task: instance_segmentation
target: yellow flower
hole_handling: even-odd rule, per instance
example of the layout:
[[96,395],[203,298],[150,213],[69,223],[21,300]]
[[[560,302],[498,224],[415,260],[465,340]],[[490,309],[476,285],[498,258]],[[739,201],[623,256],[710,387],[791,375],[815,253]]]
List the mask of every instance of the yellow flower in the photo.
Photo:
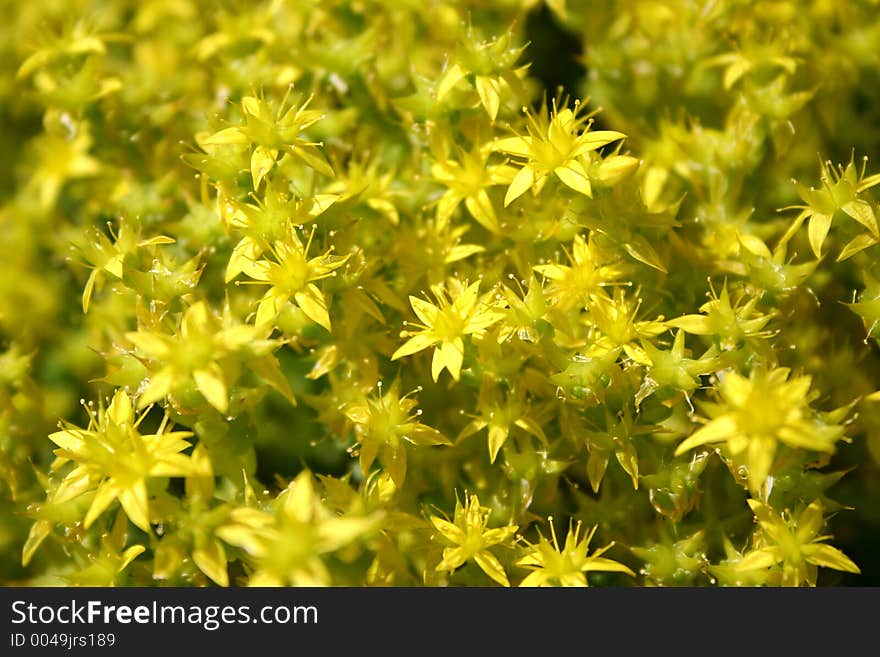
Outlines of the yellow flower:
[[573,240],[571,253],[569,257],[570,265],[552,264],[534,265],[533,269],[552,281],[546,291],[547,296],[558,309],[565,311],[585,305],[593,294],[600,292],[603,287],[619,282],[625,271],[623,266],[615,263],[611,256],[603,251],[591,240],[586,239],[581,235],[576,235]]
[[407,323],[420,327],[419,331],[401,331],[401,337],[410,336],[408,341],[394,352],[392,360],[413,354],[430,347],[435,347],[432,363],[432,376],[435,383],[445,367],[455,380],[459,380],[464,354],[464,335],[482,337],[488,328],[504,317],[500,311],[501,303],[491,291],[479,297],[480,280],[467,286],[457,279],[451,279],[448,284],[449,290],[439,285],[432,288],[438,305],[413,296],[408,297],[412,308],[423,324]]
[[88,131],[88,127],[85,123],[68,136],[46,133],[35,139],[32,146],[38,162],[31,176],[29,183],[39,198],[41,210],[50,210],[55,203],[66,181],[94,176],[101,172],[102,164],[88,153],[92,146],[92,139]]
[[515,427],[537,438],[546,445],[548,440],[538,421],[530,415],[523,386],[518,386],[504,398],[496,388],[484,385],[481,390],[478,406],[480,410],[480,415],[467,424],[457,436],[459,441],[484,429],[488,429],[488,445],[490,462],[494,463],[500,450],[507,441],[511,431]]
[[749,504],[761,529],[760,547],[746,554],[736,565],[736,570],[746,572],[769,568],[781,564],[781,586],[816,585],[817,567],[824,567],[857,574],[861,572],[858,566],[839,550],[822,542],[831,536],[818,534],[823,525],[822,504],[816,499],[795,517],[779,514],[768,505],[753,499],[748,499]]
[[582,524],[579,520],[574,530],[569,522],[569,529],[563,548],[559,546],[552,517],[547,519],[550,525],[552,543],[539,533],[539,543],[529,545],[527,554],[517,561],[517,565],[532,569],[531,573],[520,583],[520,587],[543,587],[550,586],[573,587],[588,587],[587,571],[621,572],[633,576],[635,575],[627,566],[601,555],[613,546],[613,542],[589,555],[589,544],[598,527],[594,528],[581,538]]
[[141,435],[137,429],[146,414],[136,417],[130,398],[124,391],[118,390],[106,410],[101,406],[96,413],[86,406],[90,421],[87,429],[65,424],[62,430],[48,436],[60,448],[54,451],[58,459],[53,467],[58,468],[69,460],[76,464],[56,491],[54,502],[61,502],[91,491],[96,492],[84,519],[84,525],[87,529],[117,498],[130,521],[146,532],[150,532],[150,516],[146,480],[157,477],[184,477],[194,469],[191,459],[182,452],[191,445],[185,439],[193,434],[187,431],[166,432],[167,416],[155,434]]
[[128,537],[128,520],[125,514],[119,513],[108,530],[101,533],[99,546],[88,551],[81,545],[73,546],[73,552],[89,556],[78,561],[86,565],[77,570],[60,576],[65,585],[73,586],[103,587],[130,584],[126,580],[126,571],[132,562],[147,550],[144,545],[134,544],[124,548]]
[[380,389],[377,398],[367,398],[363,404],[353,404],[345,409],[345,414],[354,424],[355,432],[359,445],[359,461],[362,472],[366,475],[381,450],[382,464],[398,487],[403,486],[406,470],[406,443],[423,446],[440,445],[451,445],[450,441],[437,430],[420,422],[421,410],[412,411],[418,402],[408,395],[399,396],[399,380],[395,382],[383,396]]
[[443,550],[441,562],[435,567],[437,571],[453,571],[471,559],[493,580],[504,586],[510,586],[509,581],[502,565],[488,549],[493,546],[502,544],[515,535],[518,525],[510,525],[491,529],[487,528],[490,512],[490,508],[481,506],[477,494],[471,494],[463,506],[457,498],[452,522],[434,515],[430,515],[430,521],[440,534],[443,541],[452,544]]
[[270,180],[261,198],[252,193],[253,203],[237,205],[233,205],[229,217],[229,224],[236,229],[242,230],[245,234],[233,249],[228,262],[225,279],[229,282],[242,272],[248,261],[260,258],[268,245],[275,241],[285,239],[291,224],[298,225],[314,221],[337,201],[340,196],[332,194],[320,194],[303,198],[292,196],[280,183],[275,184]]
[[200,442],[191,453],[192,470],[185,479],[183,498],[178,499],[178,519],[170,532],[167,526],[161,538],[153,547],[153,579],[158,580],[171,580],[179,575],[191,559],[198,569],[219,586],[229,586],[227,555],[222,543],[215,535],[216,528],[225,522],[231,507],[226,501],[215,505],[215,474],[206,447]]
[[478,148],[468,152],[460,150],[457,160],[451,159],[434,163],[431,168],[431,172],[435,179],[448,188],[438,202],[437,215],[439,221],[447,222],[462,200],[472,217],[488,230],[497,234],[501,232],[496,212],[487,191],[488,187],[496,185],[510,185],[516,170],[505,164],[488,165],[487,160],[490,152],[484,148]]
[[476,91],[480,102],[492,122],[496,120],[501,104],[503,92],[512,91],[520,98],[525,96],[523,80],[530,65],[515,67],[516,63],[526,46],[515,47],[511,45],[513,36],[510,32],[490,40],[480,39],[475,31],[469,29],[466,41],[462,42],[457,57],[458,61],[447,68],[437,86],[436,95],[437,101],[441,101],[463,80],[467,80]]
[[255,320],[256,327],[270,326],[292,296],[297,305],[308,318],[330,331],[331,324],[326,301],[320,290],[313,282],[335,275],[335,271],[347,261],[350,256],[331,256],[332,248],[320,256],[310,259],[307,254],[315,231],[310,234],[308,242],[304,245],[297,235],[295,230],[291,225],[285,239],[275,241],[271,247],[274,260],[241,261],[240,265],[243,272],[252,279],[254,284],[269,284],[270,288],[259,303]]
[[603,288],[590,296],[587,306],[589,313],[588,317],[596,331],[595,341],[588,349],[586,355],[590,356],[623,349],[627,356],[635,362],[644,365],[650,364],[650,360],[644,349],[637,342],[656,337],[665,331],[666,327],[661,317],[656,320],[645,320],[637,319],[642,302],[641,297],[628,298],[623,288],[615,288],[612,295],[607,294]]
[[343,517],[333,514],[316,493],[310,471],[302,471],[277,498],[273,513],[247,506],[237,508],[230,513],[229,522],[219,528],[216,533],[223,541],[242,549],[253,558],[257,567],[248,580],[249,586],[327,586],[333,582],[322,557],[352,543],[373,530],[380,516],[376,514],[364,517]]
[[592,189],[587,171],[583,162],[583,156],[612,142],[627,137],[623,133],[608,130],[590,131],[592,119],[590,114],[578,116],[581,106],[577,101],[573,110],[567,108],[558,111],[555,100],[548,119],[545,106],[537,117],[527,110],[529,135],[512,137],[498,140],[495,145],[496,149],[525,161],[508,188],[504,203],[505,207],[531,188],[539,192],[552,172],[563,184],[588,197],[592,197]]
[[823,422],[809,406],[811,377],[799,376],[789,380],[790,370],[786,368],[777,368],[769,371],[754,370],[748,379],[734,372],[725,374],[719,389],[723,404],[704,404],[711,420],[683,441],[676,450],[676,455],[706,444],[724,443],[729,454],[735,459],[744,459],[747,468],[750,488],[755,492],[763,486],[772,468],[778,444],[782,443],[792,448],[831,453],[835,452],[835,442],[843,436],[843,426]]
[[112,240],[99,230],[92,228],[85,231],[85,239],[76,246],[78,253],[92,269],[85,286],[82,296],[83,313],[87,313],[94,290],[102,284],[104,276],[108,273],[119,280],[123,279],[125,258],[144,247],[174,243],[175,239],[162,235],[146,239],[140,239],[140,228],[121,221],[117,233],[110,229]]
[[247,354],[246,362],[250,368],[294,403],[294,397],[271,352],[279,346],[279,342],[263,339],[264,331],[261,327],[236,323],[227,315],[222,320],[213,314],[205,301],[199,301],[185,310],[181,319],[179,331],[174,335],[143,330],[127,333],[126,337],[146,358],[160,363],[159,369],[150,378],[145,390],[141,393],[138,404],[142,408],[149,404],[160,400],[192,381],[207,401],[221,413],[226,413],[229,401],[229,387],[232,383],[224,368],[225,359],[236,354]]
[[201,146],[208,148],[230,144],[243,145],[254,144],[250,164],[254,190],[258,189],[263,178],[275,165],[280,152],[284,150],[316,171],[330,178],[335,174],[316,143],[301,138],[300,133],[323,118],[323,112],[316,110],[308,110],[309,99],[299,107],[292,106],[285,111],[290,88],[284,98],[275,111],[262,97],[246,96],[241,100],[246,125],[226,128],[201,140]]
[[785,208],[801,210],[782,239],[782,243],[787,243],[808,219],[808,236],[811,248],[816,258],[820,258],[822,247],[828,235],[834,217],[841,212],[858,223],[869,232],[860,235],[847,244],[838,259],[840,260],[877,243],[880,237],[875,211],[869,200],[861,196],[862,192],[880,183],[880,173],[865,177],[866,159],[860,172],[852,160],[845,168],[839,164],[836,169],[830,162],[823,163],[820,176],[822,188],[816,189],[795,183],[795,187],[805,203]]
[[772,318],[772,314],[761,314],[757,307],[761,297],[757,295],[753,296],[743,293],[737,298],[732,300],[725,282],[720,293],[716,293],[714,289],[710,290],[711,298],[700,307],[702,315],[690,314],[669,320],[665,323],[672,328],[679,328],[692,335],[713,336],[723,350],[733,350],[739,348],[746,340],[756,340],[768,338],[775,333],[765,328]]

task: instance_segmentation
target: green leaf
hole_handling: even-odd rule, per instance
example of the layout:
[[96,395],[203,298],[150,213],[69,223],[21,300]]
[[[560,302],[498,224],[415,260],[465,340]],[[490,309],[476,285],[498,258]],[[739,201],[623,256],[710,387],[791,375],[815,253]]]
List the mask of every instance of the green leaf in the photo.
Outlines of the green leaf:
[[606,471],[610,455],[609,451],[594,448],[590,450],[587,462],[587,475],[594,493],[598,493],[600,485]]

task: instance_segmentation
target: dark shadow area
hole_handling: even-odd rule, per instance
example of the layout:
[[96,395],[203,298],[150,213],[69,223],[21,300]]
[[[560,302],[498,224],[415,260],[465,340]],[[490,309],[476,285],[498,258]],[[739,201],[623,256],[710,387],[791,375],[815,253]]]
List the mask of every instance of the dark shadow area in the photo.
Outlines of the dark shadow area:
[[541,10],[529,14],[525,26],[526,38],[529,44],[523,58],[531,62],[530,75],[540,81],[548,98],[555,97],[561,88],[563,92],[574,94],[586,72],[586,68],[581,64],[580,59],[583,51],[581,43],[577,37],[563,28],[550,10],[545,5]]

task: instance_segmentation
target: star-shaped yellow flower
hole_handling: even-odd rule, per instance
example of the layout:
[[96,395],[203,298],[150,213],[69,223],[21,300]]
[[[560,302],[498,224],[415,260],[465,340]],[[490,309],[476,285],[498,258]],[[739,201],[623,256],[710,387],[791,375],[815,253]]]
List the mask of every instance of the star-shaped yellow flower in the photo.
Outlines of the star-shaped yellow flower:
[[304,469],[274,501],[271,509],[266,510],[245,506],[234,509],[230,514],[228,522],[217,530],[216,535],[228,543],[244,550],[255,561],[256,569],[250,576],[248,586],[325,586],[331,584],[332,579],[324,560],[327,555],[372,533],[381,517],[379,513],[363,516],[338,516],[325,505],[315,489],[311,473]]
[[487,527],[491,510],[487,507],[481,506],[477,494],[471,494],[463,505],[457,499],[452,523],[435,515],[430,516],[430,520],[439,533],[443,542],[449,544],[443,551],[441,562],[436,567],[437,571],[453,571],[471,559],[493,580],[504,586],[510,586],[509,581],[501,563],[488,549],[493,546],[502,544],[512,537],[518,529],[518,525],[507,525],[503,527],[490,529]]
[[491,291],[480,297],[479,292],[480,280],[468,285],[456,279],[451,279],[447,286],[434,286],[432,290],[437,301],[437,305],[413,296],[408,297],[413,310],[423,324],[407,323],[421,329],[417,331],[402,331],[401,336],[410,338],[392,356],[392,360],[413,354],[430,347],[435,347],[432,363],[432,376],[435,383],[445,367],[458,382],[464,356],[464,336],[469,335],[481,338],[491,326],[503,318],[502,303]]
[[818,534],[824,525],[822,504],[816,499],[795,516],[783,516],[766,504],[750,498],[749,503],[761,530],[761,541],[756,549],[746,554],[736,565],[736,570],[746,572],[780,566],[780,586],[816,585],[817,567],[825,567],[851,573],[860,573],[859,567],[841,551],[823,542],[831,536]]
[[712,419],[682,442],[676,450],[676,456],[701,445],[723,443],[731,457],[742,458],[748,469],[749,487],[754,491],[760,490],[771,471],[778,445],[782,443],[794,449],[803,449],[831,454],[835,451],[835,444],[843,435],[843,426],[827,422],[809,407],[811,379],[808,375],[789,378],[789,368],[778,368],[767,371],[756,370],[747,378],[733,372],[725,374],[719,389],[722,404],[703,404]]
[[532,187],[539,191],[545,183],[548,176],[552,173],[564,184],[580,194],[592,197],[592,187],[582,157],[612,142],[627,137],[623,133],[608,130],[590,131],[592,120],[589,114],[579,116],[580,105],[576,102],[574,110],[567,108],[558,111],[555,101],[548,117],[545,106],[537,116],[527,110],[529,134],[502,139],[496,142],[496,149],[525,161],[508,188],[504,202],[505,208]]
[[60,448],[54,451],[59,460],[56,467],[69,460],[76,464],[55,493],[55,503],[70,499],[94,490],[94,497],[84,519],[86,529],[117,499],[130,520],[146,532],[150,532],[150,516],[146,481],[155,477],[184,477],[194,469],[191,459],[182,452],[191,445],[185,439],[193,434],[188,431],[166,431],[167,417],[155,434],[143,435],[137,429],[146,412],[136,418],[130,397],[124,391],[118,390],[107,408],[99,407],[97,413],[86,407],[91,418],[87,429],[65,424],[62,430],[48,436]]
[[573,530],[570,524],[563,548],[559,546],[552,517],[548,519],[553,543],[539,533],[539,541],[529,546],[528,553],[516,563],[533,571],[520,583],[521,587],[539,586],[586,587],[588,583],[586,573],[590,571],[620,572],[635,576],[627,566],[601,555],[613,546],[612,543],[589,554],[589,544],[596,531],[596,526],[581,538],[582,523],[579,521]]
[[324,115],[321,111],[307,109],[310,98],[299,107],[291,106],[285,110],[290,90],[275,109],[262,97],[244,96],[242,102],[245,124],[224,129],[202,140],[201,145],[207,148],[231,144],[242,145],[253,145],[250,164],[254,190],[258,189],[262,180],[274,167],[281,151],[286,151],[316,171],[330,178],[334,177],[334,172],[316,143],[308,141],[301,136],[302,132],[322,119]]
[[271,285],[259,303],[255,320],[255,326],[262,327],[271,325],[283,308],[292,298],[303,313],[311,320],[330,331],[331,325],[326,299],[314,282],[335,275],[335,270],[342,266],[350,257],[332,255],[332,249],[319,256],[309,259],[308,254],[314,231],[304,246],[293,227],[289,227],[288,233],[285,239],[275,241],[271,247],[272,260],[243,261],[240,266],[243,273],[252,279],[254,284],[266,284]]
[[280,346],[279,342],[264,338],[265,331],[261,327],[236,322],[227,311],[222,317],[215,316],[205,301],[198,301],[185,310],[181,318],[179,330],[173,335],[145,330],[126,333],[126,339],[137,347],[138,351],[157,365],[138,401],[138,406],[142,408],[182,389],[191,381],[206,400],[221,413],[227,413],[229,402],[229,388],[234,382],[224,367],[226,359],[235,355],[243,356],[251,369],[295,404],[294,397],[287,381],[281,373],[272,352]]

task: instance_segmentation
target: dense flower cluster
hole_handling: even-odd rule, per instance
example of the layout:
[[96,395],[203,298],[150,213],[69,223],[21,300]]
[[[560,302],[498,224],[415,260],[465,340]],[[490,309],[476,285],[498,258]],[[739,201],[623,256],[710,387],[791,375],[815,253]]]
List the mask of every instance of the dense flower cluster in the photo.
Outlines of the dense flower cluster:
[[[41,0],[6,5],[0,54],[0,456],[0,580],[22,584],[157,585],[541,586],[802,585],[859,581],[864,554],[849,549],[876,521],[880,444],[880,271],[876,159],[880,150],[880,6],[877,1],[523,0],[407,2],[396,0],[145,1]],[[550,64],[573,72],[566,89],[546,88],[535,64],[534,24],[574,38],[582,52],[556,51]],[[837,527],[850,543],[833,546]]]

